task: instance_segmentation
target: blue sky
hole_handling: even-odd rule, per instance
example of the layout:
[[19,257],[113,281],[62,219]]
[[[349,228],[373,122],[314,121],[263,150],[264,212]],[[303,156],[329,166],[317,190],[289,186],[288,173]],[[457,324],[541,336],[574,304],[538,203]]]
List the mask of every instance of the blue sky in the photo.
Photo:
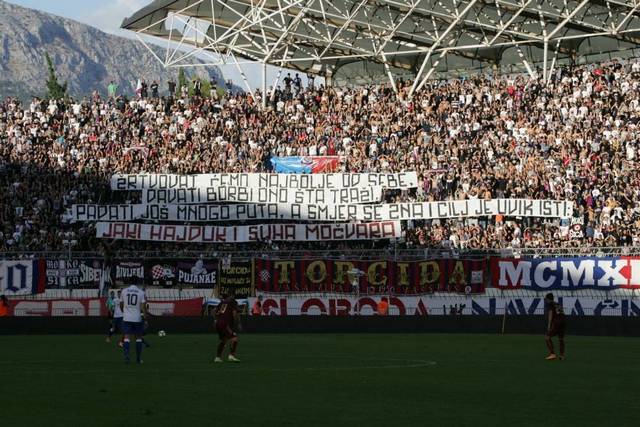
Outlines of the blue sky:
[[150,2],[150,0],[41,0],[7,0],[11,3],[52,13],[97,27],[104,31],[121,35],[126,35],[125,31],[119,29],[120,24],[125,17],[129,16]]
[[[152,1],[150,0],[6,0],[10,2],[21,6],[37,9],[71,19],[94,26],[106,32],[132,38],[131,32],[119,28],[124,18],[129,16]],[[258,64],[244,67],[250,86],[254,88],[261,86],[261,68]],[[220,67],[226,78],[232,78],[237,85],[244,87],[234,66],[225,66]],[[268,67],[268,85],[273,84],[278,71],[276,67]],[[287,74],[284,71],[282,77]],[[306,76],[302,79],[306,81]]]

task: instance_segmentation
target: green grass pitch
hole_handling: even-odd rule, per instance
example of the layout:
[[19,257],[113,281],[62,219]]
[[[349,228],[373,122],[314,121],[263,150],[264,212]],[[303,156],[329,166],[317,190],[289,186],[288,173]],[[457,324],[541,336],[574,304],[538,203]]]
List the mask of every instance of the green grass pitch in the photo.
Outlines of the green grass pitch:
[[630,338],[568,337],[568,359],[562,362],[544,362],[546,351],[542,336],[490,335],[391,334],[241,335],[237,363],[211,364],[217,338],[212,335],[171,335],[164,337],[148,336],[153,348],[144,350],[144,365],[124,365],[121,350],[100,336],[0,336],[0,424],[8,426],[232,426],[565,426],[637,426],[640,371],[640,340]]

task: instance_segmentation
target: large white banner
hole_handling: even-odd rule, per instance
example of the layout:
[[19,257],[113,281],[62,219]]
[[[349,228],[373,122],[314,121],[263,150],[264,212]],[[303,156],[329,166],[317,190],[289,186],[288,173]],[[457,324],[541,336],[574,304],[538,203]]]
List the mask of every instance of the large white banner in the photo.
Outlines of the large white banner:
[[149,189],[185,189],[215,187],[241,187],[264,188],[272,187],[294,189],[337,189],[357,187],[381,187],[391,189],[406,189],[418,187],[417,172],[402,172],[400,173],[340,173],[318,174],[279,174],[257,173],[227,173],[186,175],[164,174],[116,174],[111,177],[111,190],[127,191]]
[[68,214],[70,219],[77,221],[133,221],[138,220],[192,222],[291,220],[325,222],[376,221],[419,219],[433,219],[492,216],[499,214],[507,216],[534,217],[571,217],[573,212],[573,203],[563,201],[512,199],[494,199],[490,200],[474,200],[438,202],[365,205],[348,204],[332,205],[300,204],[246,204],[224,205],[190,204],[167,205],[149,204],[121,205],[73,205]]
[[402,237],[400,221],[387,221],[357,224],[267,224],[229,227],[211,226],[158,225],[148,224],[102,222],[96,223],[96,234],[97,238],[153,241],[162,242],[221,243],[261,242],[276,241],[317,241],[385,239]]
[[344,204],[379,203],[382,198],[382,187],[359,187],[335,189],[292,189],[272,187],[268,188],[246,187],[208,187],[204,188],[184,189],[146,189],[142,191],[142,203],[147,204],[193,204],[216,203],[246,203],[317,204],[323,205],[328,204]]

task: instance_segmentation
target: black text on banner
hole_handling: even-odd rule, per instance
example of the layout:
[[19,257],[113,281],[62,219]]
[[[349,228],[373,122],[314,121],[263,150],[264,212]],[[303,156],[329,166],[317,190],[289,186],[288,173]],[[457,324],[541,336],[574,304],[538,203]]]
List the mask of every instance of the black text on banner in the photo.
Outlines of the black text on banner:
[[195,204],[162,205],[154,204],[118,205],[73,205],[68,214],[71,219],[77,221],[101,221],[118,222],[139,220],[192,222],[293,220],[323,222],[372,221],[405,220],[414,219],[421,220],[466,217],[478,217],[498,215],[528,217],[571,217],[573,213],[573,202],[547,200],[503,199],[477,200],[367,205],[348,204],[330,205],[308,204],[231,204],[227,205]]
[[306,204],[355,204],[380,202],[382,198],[382,187],[365,188],[361,187],[334,189],[297,189],[275,188],[229,187],[209,187],[193,189],[151,189],[143,190],[143,204],[195,204],[218,203],[257,203]]
[[359,187],[381,187],[389,189],[403,189],[416,188],[418,184],[417,172],[402,172],[400,173],[340,173],[318,174],[280,174],[258,173],[227,173],[186,175],[164,174],[116,174],[111,177],[111,189],[121,191],[131,191],[147,189],[187,189],[226,186],[233,187],[267,188],[271,187],[293,189],[337,189]]
[[97,238],[155,241],[159,242],[196,243],[230,243],[284,241],[324,241],[347,240],[367,240],[397,238],[402,236],[400,221],[386,221],[358,224],[267,224],[229,227],[209,226],[162,225],[127,223],[116,223],[100,222],[96,224],[96,234]]

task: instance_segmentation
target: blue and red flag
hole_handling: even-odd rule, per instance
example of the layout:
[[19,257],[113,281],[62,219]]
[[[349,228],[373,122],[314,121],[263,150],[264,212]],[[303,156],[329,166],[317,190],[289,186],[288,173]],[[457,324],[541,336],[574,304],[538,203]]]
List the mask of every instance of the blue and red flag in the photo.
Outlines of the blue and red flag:
[[46,262],[42,259],[36,259],[34,260],[15,260],[0,261],[0,294],[14,295],[31,294],[41,293],[45,291],[46,279]]
[[307,174],[314,173],[333,172],[337,170],[339,161],[339,156],[290,156],[288,157],[272,157],[271,162],[276,173],[290,173]]

